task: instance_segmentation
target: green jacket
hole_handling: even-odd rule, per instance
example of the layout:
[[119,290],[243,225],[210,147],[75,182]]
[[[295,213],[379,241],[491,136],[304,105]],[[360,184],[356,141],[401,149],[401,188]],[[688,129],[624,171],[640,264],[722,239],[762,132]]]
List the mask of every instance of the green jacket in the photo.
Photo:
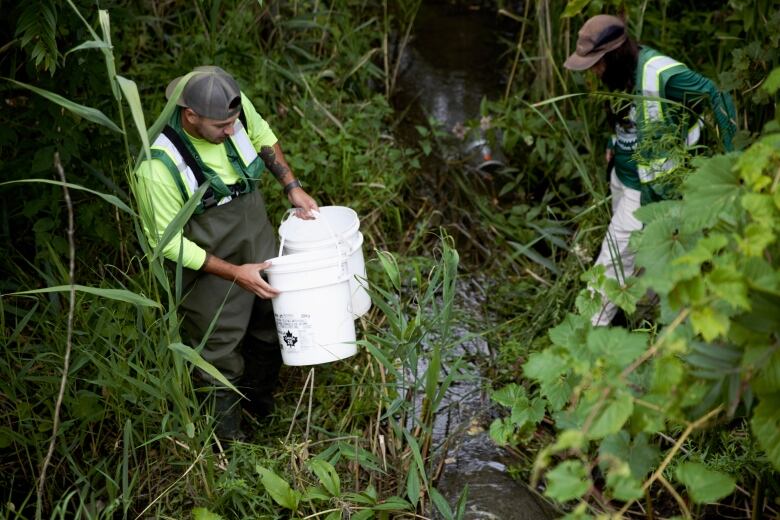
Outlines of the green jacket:
[[[615,133],[610,144],[615,153],[615,170],[619,179],[629,188],[646,191],[646,184],[661,176],[674,170],[677,166],[675,159],[668,154],[670,147],[678,146],[682,142],[689,146],[695,145],[701,136],[702,122],[696,113],[701,100],[707,97],[721,132],[721,139],[726,150],[731,150],[731,139],[735,130],[735,112],[730,96],[719,91],[711,81],[678,62],[648,47],[641,47],[636,71],[634,99],[627,122],[615,124]],[[679,104],[668,103],[667,99]],[[669,135],[677,137],[670,140]]]

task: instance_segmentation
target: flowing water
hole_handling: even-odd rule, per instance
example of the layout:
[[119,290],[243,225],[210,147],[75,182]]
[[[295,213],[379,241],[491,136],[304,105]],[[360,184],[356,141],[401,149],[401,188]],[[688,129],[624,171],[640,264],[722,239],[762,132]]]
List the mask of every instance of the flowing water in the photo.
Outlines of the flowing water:
[[[398,110],[406,114],[397,129],[398,138],[413,146],[422,137],[416,126],[428,126],[430,119],[442,131],[443,153],[432,156],[439,164],[428,163],[424,169],[439,179],[429,179],[434,186],[445,185],[449,170],[456,165],[478,175],[488,160],[496,161],[499,151],[487,150],[494,157],[487,157],[483,139],[488,120],[465,131],[467,120],[479,120],[482,98],[495,99],[501,94],[500,70],[497,26],[494,12],[474,6],[435,2],[422,4],[416,20],[412,38],[400,57],[401,66],[394,102]],[[466,339],[450,354],[474,361],[465,364],[467,380],[454,383],[436,415],[433,438],[441,458],[442,470],[437,487],[453,505],[464,488],[469,486],[465,519],[531,520],[554,518],[553,509],[524,483],[514,480],[508,472],[509,457],[490,440],[487,431],[494,412],[484,388],[488,387],[478,367],[489,363],[491,353],[486,341],[478,339]],[[489,316],[477,316],[483,307],[487,283],[475,277],[465,278],[458,285],[457,307],[472,316],[470,323],[489,323]],[[448,218],[448,193],[431,193],[438,211]],[[457,338],[470,338],[477,332],[463,325],[453,331]]]

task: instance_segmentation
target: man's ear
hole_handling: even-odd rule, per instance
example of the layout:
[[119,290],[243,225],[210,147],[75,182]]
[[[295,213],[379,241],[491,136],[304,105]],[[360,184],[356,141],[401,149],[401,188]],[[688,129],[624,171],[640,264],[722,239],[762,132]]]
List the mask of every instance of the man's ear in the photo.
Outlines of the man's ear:
[[193,111],[192,109],[188,108],[184,108],[183,111],[184,118],[185,118],[187,122],[194,125],[198,122],[199,118],[198,114]]

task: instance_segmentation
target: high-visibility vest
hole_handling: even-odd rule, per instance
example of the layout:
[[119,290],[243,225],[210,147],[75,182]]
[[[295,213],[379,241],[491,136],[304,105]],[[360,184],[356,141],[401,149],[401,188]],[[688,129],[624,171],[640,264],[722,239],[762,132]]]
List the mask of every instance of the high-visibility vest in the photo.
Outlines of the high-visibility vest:
[[[637,131],[640,139],[653,133],[653,129],[657,126],[662,131],[673,129],[675,122],[670,120],[668,112],[664,107],[665,85],[668,78],[686,68],[684,64],[663,55],[652,49],[644,47],[640,52],[637,68],[637,93],[644,97],[637,101],[635,114]],[[673,159],[661,157],[659,158],[643,158],[637,162],[637,170],[640,181],[644,183],[652,181],[660,174],[672,171],[677,165]],[[700,138],[703,124],[701,118],[696,118],[694,124],[688,129],[684,144],[691,146],[697,143]]]
[[196,213],[200,213],[208,208],[227,203],[239,196],[254,190],[264,166],[249,138],[241,117],[233,124],[233,135],[224,141],[225,151],[240,180],[237,184],[226,185],[217,174],[204,165],[185,133],[181,129],[177,119],[181,116],[178,108],[172,116],[171,122],[155,140],[151,147],[152,158],[163,162],[172,176],[182,196],[183,204],[207,180],[210,184],[199,204]]

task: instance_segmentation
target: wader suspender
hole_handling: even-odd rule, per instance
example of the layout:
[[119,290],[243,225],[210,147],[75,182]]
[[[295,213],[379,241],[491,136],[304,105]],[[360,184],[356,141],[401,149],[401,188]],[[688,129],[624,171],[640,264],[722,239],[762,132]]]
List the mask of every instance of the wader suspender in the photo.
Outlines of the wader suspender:
[[[203,172],[195,158],[180,136],[170,125],[166,125],[161,132],[171,141],[181,155],[185,163],[191,170],[197,181],[199,186],[204,184],[207,180]],[[219,200],[215,197],[213,188],[209,186],[201,199],[201,204],[203,209],[207,209],[218,204]],[[244,185],[244,181],[239,181],[238,183],[226,186],[229,189],[231,198],[235,198],[243,194]],[[246,116],[242,109],[239,115],[239,119],[246,129]]]

